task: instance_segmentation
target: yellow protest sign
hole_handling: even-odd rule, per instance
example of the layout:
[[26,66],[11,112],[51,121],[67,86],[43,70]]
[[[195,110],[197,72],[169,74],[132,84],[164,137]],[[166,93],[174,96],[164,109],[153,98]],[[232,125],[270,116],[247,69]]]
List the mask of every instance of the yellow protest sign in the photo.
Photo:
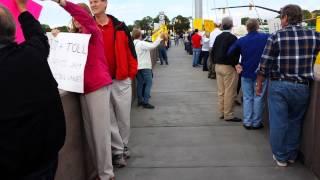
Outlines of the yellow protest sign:
[[318,16],[316,20],[316,31],[319,32],[320,32],[320,16]]
[[210,20],[204,20],[204,30],[207,32],[212,32],[214,30],[215,26],[214,25],[214,21]]
[[[316,22],[316,31],[319,32],[320,32],[320,16],[318,16]],[[316,64],[320,64],[320,53],[319,53],[316,60]]]
[[195,18],[197,19],[194,19],[193,23],[194,29],[198,29],[200,31],[204,30],[203,29],[203,19],[199,18]]
[[152,36],[152,40],[153,42],[163,33],[168,33],[168,30],[166,25],[162,25],[159,29],[154,32]]
[[[320,81],[320,53],[319,53],[316,59],[316,61],[314,67],[314,78],[316,81]],[[319,32],[320,32],[320,16],[318,16],[316,22],[316,31]]]

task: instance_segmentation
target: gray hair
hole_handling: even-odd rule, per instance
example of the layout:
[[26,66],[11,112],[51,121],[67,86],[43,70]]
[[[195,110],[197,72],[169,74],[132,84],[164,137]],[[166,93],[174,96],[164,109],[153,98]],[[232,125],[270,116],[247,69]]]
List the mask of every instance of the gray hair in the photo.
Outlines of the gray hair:
[[12,15],[7,8],[3,7],[5,6],[0,5],[0,42],[1,44],[5,44],[9,43],[14,42],[15,38],[16,26]]
[[259,28],[259,21],[257,19],[251,18],[247,20],[246,25],[248,32],[253,32],[258,30]]
[[288,4],[290,5],[287,5],[281,9],[281,18],[284,18],[286,15],[288,18],[288,24],[292,25],[296,25],[301,23],[302,21],[303,15],[301,7],[297,5],[292,4]]
[[221,26],[223,30],[231,30],[233,26],[233,19],[230,17],[225,17],[222,19]]

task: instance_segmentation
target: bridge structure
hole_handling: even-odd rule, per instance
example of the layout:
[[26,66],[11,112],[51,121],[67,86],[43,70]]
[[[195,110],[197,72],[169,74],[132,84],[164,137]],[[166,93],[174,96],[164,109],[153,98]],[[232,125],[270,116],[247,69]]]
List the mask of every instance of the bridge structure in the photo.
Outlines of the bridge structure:
[[[219,119],[217,104],[217,89],[216,81],[207,78],[207,73],[203,72],[201,68],[192,68],[192,57],[186,53],[182,45],[168,49],[169,66],[161,66],[156,62],[154,69],[154,83],[150,102],[157,107],[153,111],[137,107],[134,101],[132,106],[131,123],[132,124],[130,146],[132,155],[126,168],[115,170],[117,180],[174,180],[178,179],[185,180],[231,180],[235,179],[244,180],[318,180],[320,167],[319,142],[320,134],[318,128],[320,127],[319,118],[316,112],[320,101],[320,86],[315,84],[308,114],[305,123],[303,141],[301,149],[302,155],[302,160],[286,168],[277,167],[272,158],[272,153],[269,143],[268,128],[257,131],[249,131],[244,129],[241,123],[229,123]],[[67,119],[67,141],[60,155],[60,162],[56,180],[86,180],[87,174],[90,168],[88,161],[81,116],[77,94],[61,94]],[[238,105],[236,112],[237,117],[242,117],[242,107]],[[267,116],[264,121],[267,125]]]

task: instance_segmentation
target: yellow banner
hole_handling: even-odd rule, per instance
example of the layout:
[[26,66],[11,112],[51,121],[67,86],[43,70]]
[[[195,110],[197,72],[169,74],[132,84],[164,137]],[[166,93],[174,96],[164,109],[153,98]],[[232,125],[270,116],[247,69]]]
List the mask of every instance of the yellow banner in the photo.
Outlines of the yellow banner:
[[316,59],[316,62],[315,63],[320,65],[320,53],[319,53]]
[[204,20],[204,30],[207,32],[212,32],[214,30],[215,26],[214,25],[214,21],[210,20]]
[[166,25],[162,25],[159,29],[154,32],[152,36],[152,40],[153,42],[163,33],[168,33],[167,26]]
[[[316,22],[316,31],[319,32],[320,32],[320,16],[318,16]],[[316,60],[316,64],[320,64],[320,53],[319,53]]]
[[320,32],[320,16],[317,16],[316,23],[316,31],[319,32]]
[[199,18],[195,18],[197,19],[194,19],[193,23],[194,29],[198,29],[200,31],[204,30],[203,29],[203,19]]

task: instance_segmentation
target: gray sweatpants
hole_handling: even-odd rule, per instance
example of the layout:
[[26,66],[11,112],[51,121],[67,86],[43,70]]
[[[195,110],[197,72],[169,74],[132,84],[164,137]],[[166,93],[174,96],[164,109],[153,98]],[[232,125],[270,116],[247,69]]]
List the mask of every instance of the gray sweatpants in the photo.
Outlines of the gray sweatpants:
[[108,180],[114,176],[113,169],[112,160],[111,141],[110,108],[109,110],[111,86],[106,86],[88,94],[83,94],[80,98],[85,132],[93,164],[96,172],[94,173],[99,176],[100,180]]
[[115,156],[123,153],[124,147],[128,145],[130,134],[130,115],[131,111],[132,91],[132,82],[130,78],[121,81],[113,80],[113,84],[111,86],[111,98],[110,109],[111,121],[112,143],[112,152]]

